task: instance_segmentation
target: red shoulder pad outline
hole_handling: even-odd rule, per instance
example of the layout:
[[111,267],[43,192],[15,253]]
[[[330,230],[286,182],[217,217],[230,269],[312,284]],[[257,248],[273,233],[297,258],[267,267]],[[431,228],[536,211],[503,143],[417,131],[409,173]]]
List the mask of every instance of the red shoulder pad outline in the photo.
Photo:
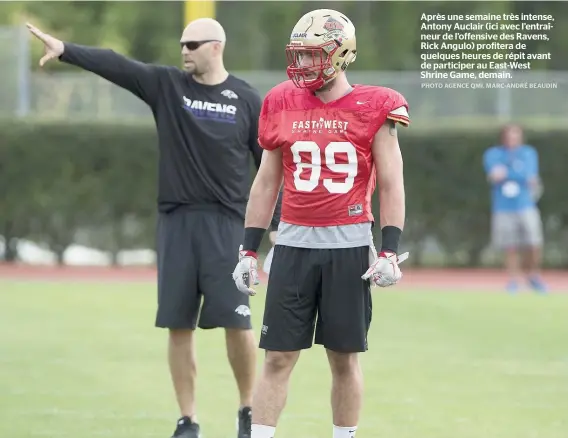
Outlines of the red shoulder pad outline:
[[385,110],[388,111],[386,118],[402,125],[407,128],[410,124],[409,107],[407,102],[405,98],[399,93],[394,90],[390,90],[388,102],[385,102]]

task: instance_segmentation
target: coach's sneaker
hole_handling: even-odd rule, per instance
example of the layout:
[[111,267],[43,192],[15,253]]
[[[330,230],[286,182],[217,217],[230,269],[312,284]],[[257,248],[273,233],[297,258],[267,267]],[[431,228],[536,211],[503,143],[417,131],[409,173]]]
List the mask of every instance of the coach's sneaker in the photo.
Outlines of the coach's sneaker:
[[199,424],[195,423],[188,417],[184,416],[178,420],[176,430],[171,438],[200,438],[200,429]]
[[546,285],[539,276],[533,275],[534,276],[530,276],[528,280],[531,287],[534,291],[541,294],[546,293],[548,289]]
[[238,433],[237,438],[251,438],[252,418],[252,411],[250,407],[244,407],[239,410],[238,415]]

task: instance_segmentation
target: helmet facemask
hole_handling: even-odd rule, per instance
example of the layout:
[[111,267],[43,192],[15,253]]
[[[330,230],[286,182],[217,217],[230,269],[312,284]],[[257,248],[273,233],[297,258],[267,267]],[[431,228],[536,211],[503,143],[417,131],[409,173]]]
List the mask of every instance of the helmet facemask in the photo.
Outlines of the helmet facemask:
[[306,88],[312,90],[318,89],[335,78],[341,69],[334,68],[332,61],[336,52],[340,50],[340,46],[334,41],[326,42],[318,46],[305,46],[292,43],[286,46],[286,54],[288,62],[287,72],[288,76],[298,88]]

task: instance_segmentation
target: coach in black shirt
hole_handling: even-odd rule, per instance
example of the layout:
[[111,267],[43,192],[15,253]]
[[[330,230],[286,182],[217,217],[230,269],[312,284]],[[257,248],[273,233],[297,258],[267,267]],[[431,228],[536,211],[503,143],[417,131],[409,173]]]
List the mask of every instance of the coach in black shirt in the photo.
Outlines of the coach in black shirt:
[[[195,411],[195,361],[193,333],[197,326],[206,329],[221,327],[226,329],[228,357],[236,377],[241,399],[238,438],[250,438],[250,409],[255,368],[256,345],[251,327],[248,297],[237,290],[230,274],[238,261],[238,249],[244,238],[244,215],[250,186],[249,159],[251,152],[258,168],[263,153],[256,140],[261,98],[249,84],[229,74],[223,66],[223,52],[226,39],[224,29],[213,19],[198,19],[185,28],[180,42],[185,71],[174,67],[146,64],[129,59],[109,50],[64,43],[30,25],[28,30],[44,43],[46,52],[39,65],[55,58],[92,72],[130,91],[151,107],[157,127],[159,140],[158,301],[156,326],[169,329],[169,364],[181,415],[173,437],[197,438],[200,433]],[[273,222],[273,231],[277,228],[280,209],[278,205]],[[198,320],[202,294],[205,299]]]

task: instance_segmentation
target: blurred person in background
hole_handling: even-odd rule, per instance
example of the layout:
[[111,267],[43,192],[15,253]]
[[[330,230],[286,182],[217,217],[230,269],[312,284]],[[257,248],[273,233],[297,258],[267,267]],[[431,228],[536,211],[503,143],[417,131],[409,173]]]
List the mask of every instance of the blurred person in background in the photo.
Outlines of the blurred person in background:
[[[264,100],[259,123],[259,142],[265,150],[261,166],[253,183],[246,212],[244,240],[233,276],[238,287],[245,294],[255,294],[254,285],[258,283],[257,250],[270,222],[282,181],[285,186],[281,220],[271,265],[259,348],[266,350],[262,372],[257,382],[253,402],[252,438],[273,438],[287,398],[289,379],[303,349],[309,349],[314,342],[324,346],[332,376],[331,401],[333,426],[329,430],[334,438],[354,438],[358,426],[363,394],[363,380],[358,355],[368,350],[367,337],[372,315],[371,284],[382,287],[394,286],[402,277],[399,265],[408,253],[397,255],[405,217],[405,198],[402,157],[398,141],[397,124],[409,126],[408,104],[401,94],[389,88],[363,85],[350,85],[344,71],[356,58],[355,26],[344,14],[327,8],[306,13],[294,27],[286,47],[288,80],[271,89]],[[371,231],[375,220],[372,213],[371,200],[377,181],[380,203],[381,247],[377,254]],[[301,424],[294,436],[305,436]]]
[[[45,54],[40,61],[40,66],[54,59],[88,70],[131,92],[150,106],[157,126],[160,152],[159,175],[157,250],[158,266],[158,307],[155,326],[169,329],[168,357],[171,375],[181,415],[173,436],[181,438],[196,438],[201,434],[196,414],[195,389],[196,367],[194,331],[198,325],[202,329],[225,328],[228,358],[240,392],[240,407],[238,411],[238,438],[250,438],[252,395],[256,363],[256,346],[250,318],[249,297],[238,291],[230,275],[239,257],[235,249],[241,244],[244,233],[244,217],[250,183],[249,161],[251,153],[258,168],[263,153],[257,142],[258,120],[262,101],[257,91],[244,81],[228,73],[224,66],[223,56],[226,40],[224,28],[214,19],[199,19],[190,23],[183,31],[180,42],[184,69],[143,63],[129,59],[111,50],[84,46],[61,41],[28,24],[28,30],[45,45]],[[278,227],[279,211],[277,206],[273,218],[273,230]]]
[[543,227],[537,203],[542,193],[542,186],[539,174],[539,162],[537,150],[524,142],[522,128],[516,124],[505,125],[501,132],[501,144],[493,146],[486,150],[483,157],[484,168],[491,186],[492,212],[492,244],[505,253],[505,263],[509,278],[506,288],[509,292],[515,292],[519,290],[521,275],[525,275],[531,288],[540,293],[546,292],[547,288],[540,275],[540,269],[543,241]]

